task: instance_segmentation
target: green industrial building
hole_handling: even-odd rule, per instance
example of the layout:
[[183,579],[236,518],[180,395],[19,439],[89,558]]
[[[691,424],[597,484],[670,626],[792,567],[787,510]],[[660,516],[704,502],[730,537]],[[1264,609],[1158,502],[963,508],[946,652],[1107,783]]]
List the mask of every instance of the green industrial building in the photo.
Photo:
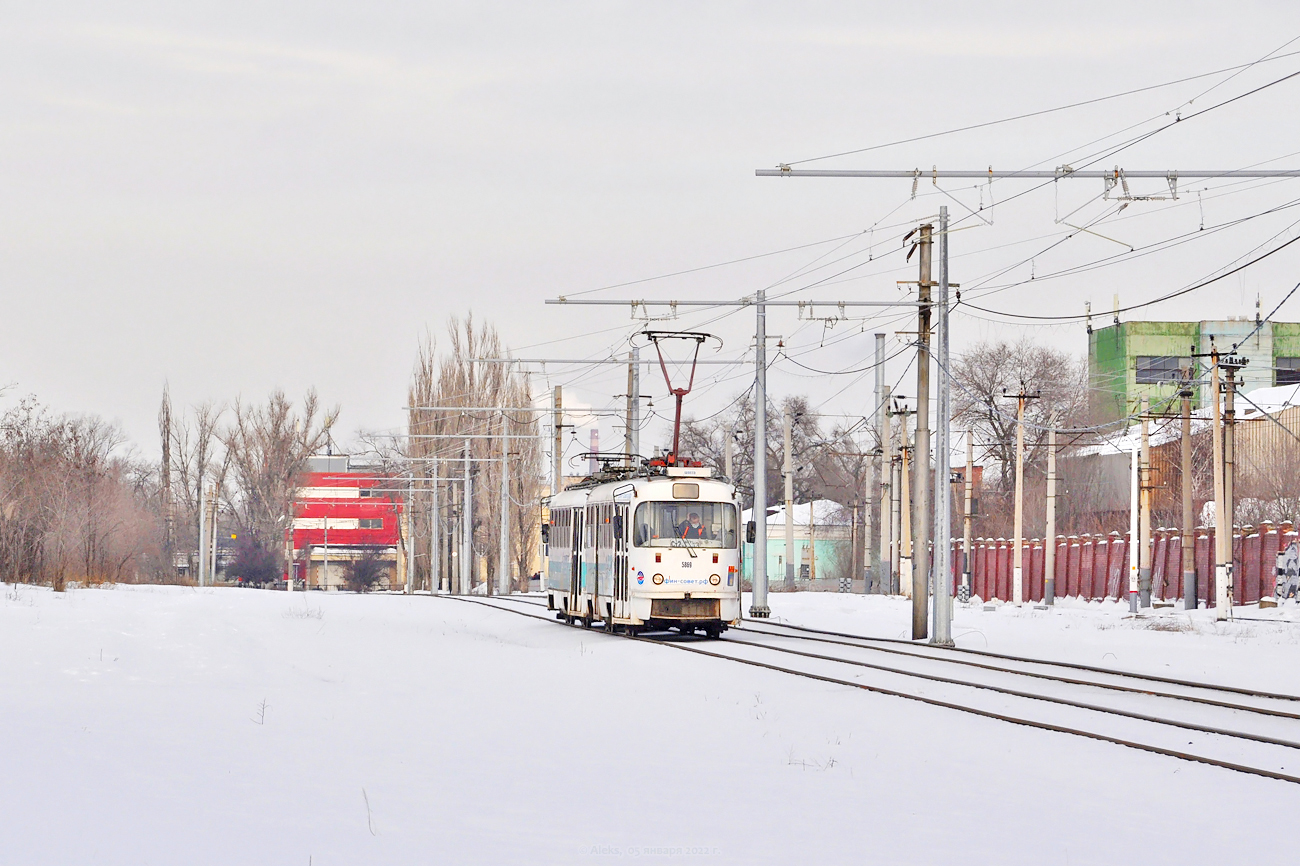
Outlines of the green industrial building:
[[[1220,321],[1182,322],[1132,321],[1089,330],[1088,363],[1091,413],[1096,424],[1116,420],[1136,412],[1143,396],[1149,397],[1152,411],[1171,414],[1181,411],[1177,397],[1182,370],[1191,364],[1191,355],[1211,352],[1212,345],[1225,353],[1238,343],[1237,354],[1249,360],[1247,365],[1239,374],[1242,392],[1277,385],[1300,384],[1300,323],[1262,322],[1250,317]],[[1208,405],[1209,389],[1205,384],[1195,386],[1194,407]]]

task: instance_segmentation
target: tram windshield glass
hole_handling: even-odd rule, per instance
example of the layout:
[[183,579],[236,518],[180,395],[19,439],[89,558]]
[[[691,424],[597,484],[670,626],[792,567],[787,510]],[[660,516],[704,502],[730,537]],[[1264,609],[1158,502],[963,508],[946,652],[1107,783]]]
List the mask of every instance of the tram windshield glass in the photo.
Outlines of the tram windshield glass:
[[660,501],[642,503],[636,508],[634,524],[634,543],[640,547],[684,547],[735,548],[738,542],[735,506],[729,503],[691,501],[687,502]]

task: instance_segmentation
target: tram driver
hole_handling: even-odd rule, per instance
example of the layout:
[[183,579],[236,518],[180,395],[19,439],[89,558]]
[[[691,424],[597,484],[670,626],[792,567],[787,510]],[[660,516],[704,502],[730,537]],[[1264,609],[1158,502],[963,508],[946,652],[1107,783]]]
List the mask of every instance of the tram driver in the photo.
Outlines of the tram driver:
[[713,535],[709,528],[703,525],[698,512],[693,511],[688,514],[687,521],[682,524],[679,528],[679,537],[683,539],[712,539]]

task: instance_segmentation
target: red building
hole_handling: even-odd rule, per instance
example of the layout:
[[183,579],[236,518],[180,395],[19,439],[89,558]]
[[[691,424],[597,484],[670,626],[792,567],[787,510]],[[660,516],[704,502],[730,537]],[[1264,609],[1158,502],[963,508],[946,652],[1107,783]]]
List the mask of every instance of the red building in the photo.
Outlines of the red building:
[[336,590],[343,587],[347,579],[350,562],[371,551],[390,564],[387,579],[389,585],[395,584],[400,570],[403,506],[393,481],[377,471],[377,467],[355,464],[349,456],[318,456],[308,458],[308,472],[304,474],[295,495],[292,534],[292,557],[295,579],[304,580],[309,588]]

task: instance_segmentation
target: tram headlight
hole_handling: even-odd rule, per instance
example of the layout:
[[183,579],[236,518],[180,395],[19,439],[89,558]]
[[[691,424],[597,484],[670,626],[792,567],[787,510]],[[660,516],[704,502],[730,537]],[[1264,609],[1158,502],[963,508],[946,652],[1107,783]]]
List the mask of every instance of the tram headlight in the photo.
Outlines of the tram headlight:
[[711,585],[716,586],[720,584],[721,580],[720,575],[714,574],[709,577],[709,581]]
[[652,582],[656,585],[662,585],[664,581],[664,576],[661,574],[654,574],[652,578]]

